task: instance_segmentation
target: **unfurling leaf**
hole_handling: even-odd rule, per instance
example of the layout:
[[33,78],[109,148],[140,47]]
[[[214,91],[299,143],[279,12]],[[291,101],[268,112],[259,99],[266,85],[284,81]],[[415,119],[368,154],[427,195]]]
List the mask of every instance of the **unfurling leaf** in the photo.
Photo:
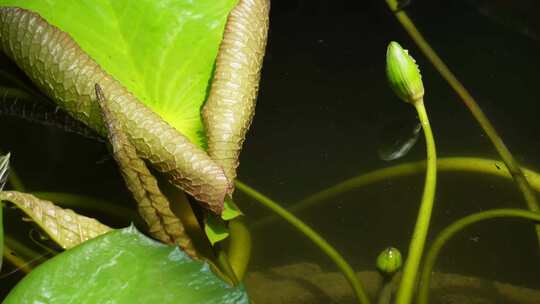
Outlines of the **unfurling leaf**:
[[[189,19],[197,26],[188,26],[194,41],[203,41],[198,30],[211,31],[212,41],[216,43],[214,51],[205,56],[193,55],[194,66],[189,62],[178,63],[173,58],[185,58],[175,51],[181,46],[174,44],[184,28],[181,24],[176,27],[180,32],[170,33],[171,24],[161,24],[160,18],[144,13],[143,7],[164,12],[169,20],[175,22],[192,13],[182,11],[182,6],[170,10],[163,10],[155,0],[137,1],[103,1],[57,1],[32,1],[0,0],[0,47],[34,82],[63,109],[104,136],[105,130],[99,108],[95,99],[94,84],[99,83],[110,103],[111,111],[116,113],[140,157],[148,160],[157,170],[166,174],[172,184],[193,196],[207,208],[218,214],[222,211],[224,198],[232,187],[223,170],[201,147],[201,140],[193,137],[202,132],[200,111],[217,49],[216,33],[220,32],[219,19],[228,11],[223,1],[209,1],[209,6],[219,12],[217,17],[208,12]],[[153,102],[161,102],[161,100],[148,99],[146,82],[138,78],[150,73],[140,73],[138,64],[120,65],[127,58],[126,53],[139,56],[137,63],[144,62],[144,67],[155,68],[162,74],[151,74],[163,80],[150,90],[160,93],[161,85],[166,86],[169,97],[193,93],[194,102],[177,105],[174,98],[168,99],[155,109],[163,109],[174,104],[175,114],[163,111],[158,114],[148,107]],[[119,30],[118,17],[136,13],[141,20],[140,29],[156,28],[155,36],[148,35],[160,41],[129,41],[128,46],[120,44],[121,51],[113,47],[126,33],[133,34],[133,20],[122,20],[125,24]],[[147,63],[149,53],[165,53],[165,46],[173,52],[154,65]],[[55,26],[55,22],[77,33],[76,41],[67,33]],[[181,90],[179,79],[185,81],[184,85],[195,85],[197,93],[191,92],[192,87]],[[183,120],[166,122],[163,117],[174,117],[177,113]],[[183,47],[195,52],[191,43],[185,41]],[[184,1],[183,6],[196,7],[189,1]],[[103,62],[107,63],[108,71],[102,68]],[[192,134],[191,139],[185,136],[184,132]],[[189,79],[192,73],[196,75],[197,79]],[[125,80],[121,84],[115,76]],[[191,112],[190,117],[183,116],[186,112]],[[12,6],[24,7],[35,11],[18,8]],[[126,70],[134,73],[128,75],[124,74]],[[74,14],[66,14],[63,9],[67,10]],[[142,103],[139,98],[145,99],[146,105]],[[80,43],[88,47],[83,50]],[[44,19],[41,14],[47,15],[48,19]],[[133,37],[149,36],[140,34]]]
[[224,240],[229,236],[229,232],[226,226],[224,221],[220,218],[212,214],[208,214],[206,218],[205,223],[204,229],[207,236],[212,246],[217,243]]
[[226,220],[224,221],[229,221],[233,219],[243,215],[241,211],[238,207],[230,197],[227,197],[224,202],[224,209],[221,215],[221,219]]
[[167,244],[176,244],[192,257],[196,257],[197,253],[181,221],[171,210],[168,199],[163,195],[158,186],[157,181],[146,166],[143,160],[139,158],[134,147],[123,130],[118,120],[110,109],[108,102],[100,86],[96,84],[95,88],[97,100],[102,112],[110,143],[111,143],[113,155],[119,166],[127,186],[130,190],[138,204],[138,209],[140,214],[148,225],[150,234],[154,237]]
[[209,156],[224,168],[227,177],[231,182],[235,179],[240,151],[255,111],[255,103],[259,85],[260,72],[263,60],[267,38],[270,4],[270,0],[239,0],[227,19],[224,35],[216,61],[216,66],[211,88],[208,99],[203,109],[203,119],[207,134]]
[[60,246],[65,249],[71,248],[81,243],[112,230],[111,228],[101,223],[94,219],[80,215],[69,209],[65,209],[55,206],[52,202],[40,199],[32,195],[14,191],[2,191],[0,194],[0,200],[11,202],[20,209],[42,228],[47,235]]

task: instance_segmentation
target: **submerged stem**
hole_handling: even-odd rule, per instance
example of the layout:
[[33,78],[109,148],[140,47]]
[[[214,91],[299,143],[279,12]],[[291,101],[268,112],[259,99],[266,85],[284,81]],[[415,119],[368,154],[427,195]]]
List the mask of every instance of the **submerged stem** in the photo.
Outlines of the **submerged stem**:
[[214,246],[215,253],[216,255],[216,261],[220,271],[230,280],[233,286],[238,286],[239,282],[240,282],[233,267],[231,266],[229,257],[228,256],[226,251],[221,247],[219,243]]
[[47,258],[51,253],[45,253],[45,254],[37,252],[20,242],[16,239],[6,235],[5,238],[5,246],[3,252],[3,256],[12,264],[18,269],[28,274],[33,268],[33,264]]
[[[375,183],[393,178],[398,178],[415,174],[425,170],[426,165],[425,161],[414,161],[376,170],[350,178],[313,194],[301,200],[290,208],[289,211],[297,213],[317,205],[324,201],[331,199],[349,191]],[[512,180],[511,175],[506,168],[503,163],[497,160],[471,157],[447,157],[447,158],[437,158],[437,167],[438,171],[446,171],[465,172],[482,173]],[[534,171],[524,167],[522,167],[526,177],[533,189],[540,192],[540,173]],[[277,218],[274,214],[261,219],[253,224],[251,228],[261,228],[273,223]]]
[[230,235],[228,251],[227,251],[230,264],[239,281],[242,281],[246,272],[249,263],[251,252],[251,235],[246,225],[243,220],[239,218],[236,218],[228,222],[228,226]]
[[27,262],[16,254],[14,250],[13,250],[6,244],[3,249],[3,255],[7,261],[9,261],[12,265],[16,267],[16,270],[19,270],[25,273],[29,273],[32,269],[32,266]]
[[[463,101],[482,128],[490,140],[508,169],[519,189],[523,195],[529,209],[534,212],[540,212],[540,207],[537,198],[527,181],[521,169],[519,164],[496,131],[494,127],[470,93],[450,70],[425,39],[404,11],[399,9],[397,0],[387,0],[387,3],[398,20],[420,49],[433,65],[436,69]],[[540,246],[540,225],[536,225],[536,231]]]
[[427,254],[420,279],[418,299],[418,304],[426,304],[428,303],[430,279],[433,267],[440,251],[447,241],[457,233],[471,225],[482,221],[497,218],[518,218],[540,222],[540,214],[524,210],[516,209],[495,209],[472,214],[452,223],[440,232],[431,246]]
[[25,192],[25,188],[26,189],[22,181],[16,171],[12,168],[10,168],[10,173],[8,177],[8,181],[11,186],[12,189],[21,192]]
[[292,225],[303,234],[307,237],[335,263],[342,272],[350,284],[359,302],[359,303],[366,304],[370,303],[369,299],[362,285],[353,269],[335,249],[315,231],[277,203],[242,182],[236,181],[235,183],[237,188],[263,205],[277,214]]
[[418,113],[419,119],[422,125],[426,141],[427,161],[426,176],[422,200],[414,232],[410,243],[408,255],[406,260],[400,285],[397,294],[396,303],[401,304],[410,303],[413,295],[416,284],[416,279],[429,227],[433,206],[436,187],[436,173],[437,169],[435,144],[428,118],[422,99],[413,103]]

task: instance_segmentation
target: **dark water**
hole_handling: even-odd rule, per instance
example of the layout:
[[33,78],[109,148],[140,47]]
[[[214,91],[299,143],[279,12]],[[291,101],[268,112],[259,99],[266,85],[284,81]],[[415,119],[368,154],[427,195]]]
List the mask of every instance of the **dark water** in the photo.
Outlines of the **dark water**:
[[[378,130],[386,121],[414,116],[414,109],[395,98],[387,86],[384,70],[386,45],[391,40],[399,41],[415,57],[421,68],[426,89],[426,105],[435,135],[439,156],[476,156],[497,158],[497,154],[466,108],[422,55],[387,9],[384,1],[277,1],[273,2],[269,41],[256,115],[241,158],[239,179],[286,205],[290,205],[306,196],[350,177],[390,165],[377,156]],[[511,22],[504,23],[480,10],[478,1],[413,1],[407,11],[434,48],[476,98],[518,160],[530,168],[540,168],[540,126],[537,122],[539,91],[540,41],[526,35]],[[405,254],[414,223],[423,185],[422,175],[382,182],[344,195],[298,215],[331,242],[357,270],[372,270],[377,252],[390,245],[397,247]],[[91,195],[131,205],[131,199],[103,144],[55,129],[33,124],[14,118],[3,117],[0,121],[1,149],[12,152],[13,164],[29,189],[68,192]],[[538,289],[540,285],[540,255],[532,226],[514,220],[500,220],[475,226],[459,235],[449,243],[436,266],[436,270],[472,275]],[[454,220],[473,212],[500,207],[524,208],[524,202],[512,183],[475,174],[440,173],[431,236]],[[283,222],[276,222],[272,226],[254,231],[254,249],[251,267],[254,271],[296,262],[319,263],[325,270],[336,271],[336,267],[310,243]],[[237,199],[252,224],[269,213],[238,192]],[[395,163],[424,159],[424,144],[421,138],[411,152]],[[22,228],[13,215],[5,219],[8,233]],[[520,16],[531,31],[539,28],[537,19]],[[516,1],[504,12],[513,12],[532,2]],[[128,224],[106,217],[104,222],[117,227]]]

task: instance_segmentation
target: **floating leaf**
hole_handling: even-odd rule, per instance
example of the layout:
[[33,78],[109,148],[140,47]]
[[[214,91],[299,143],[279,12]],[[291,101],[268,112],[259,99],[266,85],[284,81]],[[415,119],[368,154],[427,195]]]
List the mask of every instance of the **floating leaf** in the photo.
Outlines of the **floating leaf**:
[[111,228],[102,224],[94,219],[80,215],[69,209],[63,209],[54,205],[52,202],[40,199],[32,195],[14,191],[2,191],[0,194],[0,200],[8,201],[12,203],[30,217],[32,221],[38,224],[50,238],[63,248],[68,249],[111,230]]
[[240,304],[249,303],[249,299],[242,286],[238,287],[230,287],[211,272],[207,264],[192,260],[176,247],[168,246],[156,242],[137,232],[134,227],[113,231],[60,254],[35,269],[16,286],[7,297],[4,304],[35,303],[61,304],[68,303],[112,303],[209,304]]

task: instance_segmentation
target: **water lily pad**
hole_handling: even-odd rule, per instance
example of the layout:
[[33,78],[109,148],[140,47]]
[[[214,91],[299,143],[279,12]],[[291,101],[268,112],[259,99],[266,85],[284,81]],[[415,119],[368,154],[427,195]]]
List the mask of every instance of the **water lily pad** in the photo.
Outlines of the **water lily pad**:
[[231,287],[214,275],[205,263],[193,260],[176,247],[164,245],[141,235],[134,227],[119,230],[115,230],[62,253],[43,264],[34,270],[17,285],[6,298],[4,304],[19,303],[130,303],[221,304],[237,304],[250,303],[243,287]]

